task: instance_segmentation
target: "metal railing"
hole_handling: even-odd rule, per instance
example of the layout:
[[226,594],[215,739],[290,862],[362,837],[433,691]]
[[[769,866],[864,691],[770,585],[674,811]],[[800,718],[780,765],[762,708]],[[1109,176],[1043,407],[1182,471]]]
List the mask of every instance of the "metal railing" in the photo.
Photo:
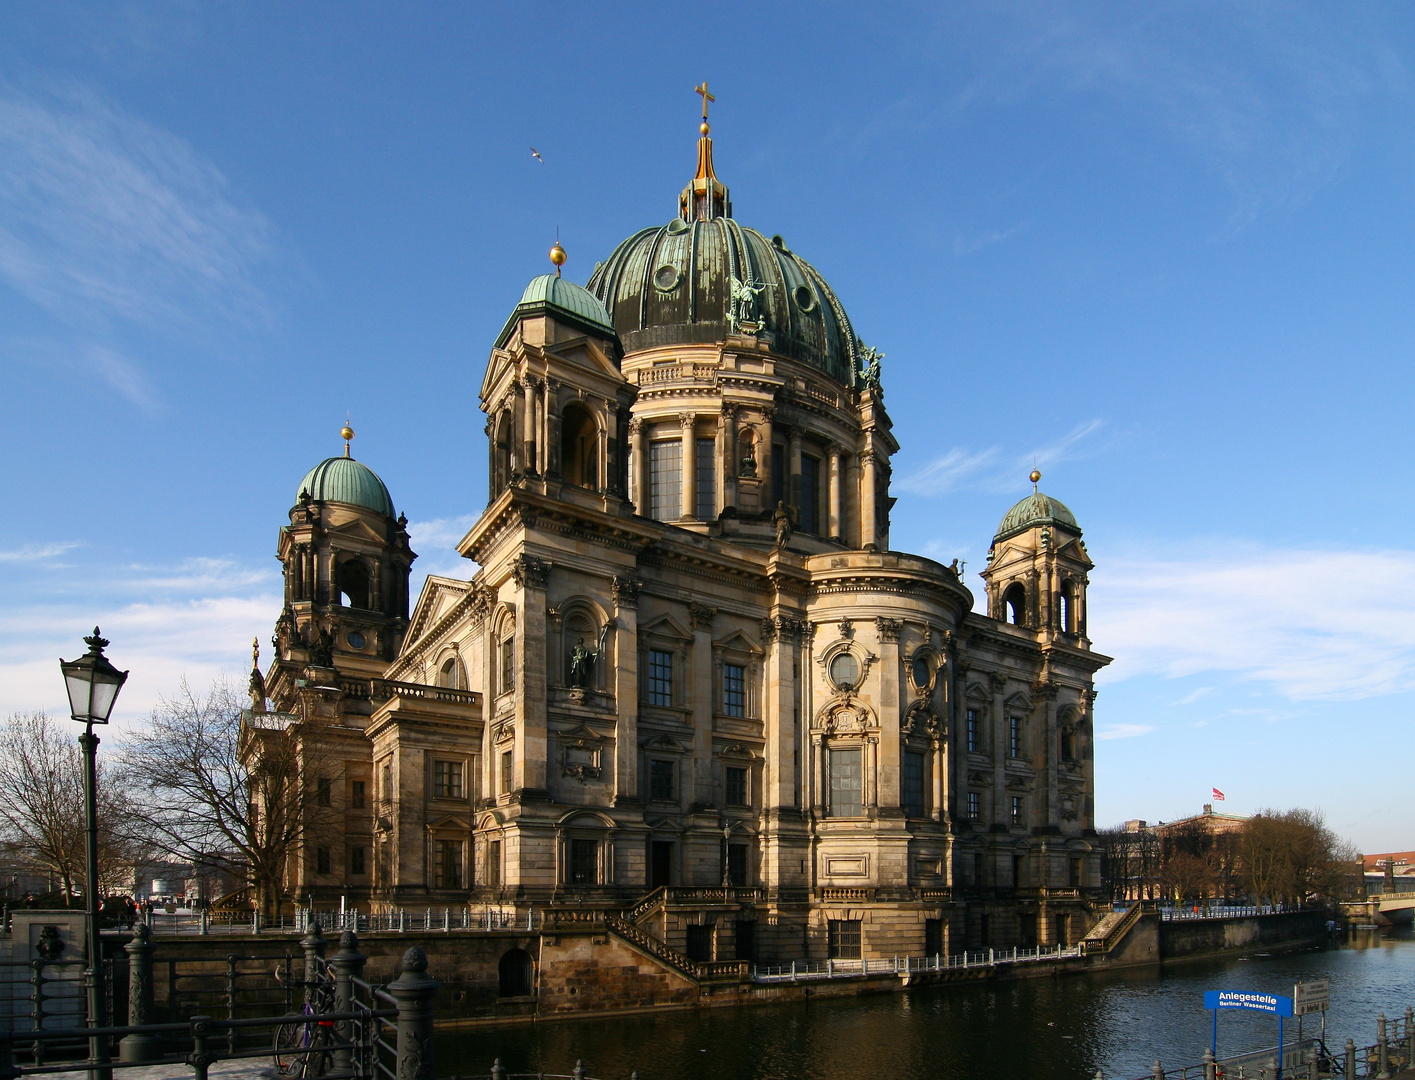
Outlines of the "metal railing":
[[1290,913],[1301,909],[1290,905],[1278,904],[1276,905],[1215,905],[1191,907],[1160,907],[1161,920],[1169,921],[1207,919],[1235,918]]
[[[582,1060],[577,1060],[574,1068],[570,1074],[560,1074],[539,1072],[535,1073],[511,1073],[501,1065],[501,1060],[496,1058],[489,1074],[458,1074],[447,1077],[441,1080],[592,1080],[584,1066]],[[630,1080],[638,1080],[638,1074],[635,1070],[631,1075]]]
[[760,983],[787,982],[826,979],[859,978],[875,975],[899,975],[981,968],[995,968],[1012,964],[1080,958],[1081,947],[1056,945],[1030,948],[992,949],[945,956],[937,953],[931,956],[797,961],[782,965],[755,965],[752,970],[752,980]]
[[[312,1080],[316,1077],[376,1080],[429,1080],[433,1074],[432,1009],[439,982],[426,974],[427,958],[420,948],[405,951],[398,978],[385,986],[368,983],[359,977],[367,958],[358,951],[356,934],[344,932],[336,955],[324,959],[325,941],[317,928],[300,942],[305,962],[305,979],[295,983],[286,964],[283,982],[287,1003],[282,1015],[234,1016],[242,1003],[233,1001],[226,1018],[199,1013],[167,1024],[146,1022],[153,1012],[152,949],[143,926],[126,948],[130,959],[129,1024],[99,1027],[33,1028],[22,1032],[0,1027],[0,1080],[80,1069],[118,1069],[183,1063],[191,1067],[194,1080],[206,1080],[210,1066],[220,1061],[266,1057],[274,1061],[278,1075]],[[106,1060],[83,1056],[93,1039],[99,1042]],[[29,1064],[17,1061],[16,1049],[29,1047]],[[298,1012],[292,994],[296,985],[304,989]],[[44,1060],[53,1055],[68,1058],[54,1064]]]
[[191,914],[152,913],[147,922],[155,935],[210,935],[303,934],[316,925],[327,931],[353,930],[358,933],[371,932],[537,930],[543,921],[533,908],[518,914],[514,909],[492,908],[429,908],[419,909],[400,908],[390,912],[370,912],[354,910],[311,911],[307,908],[297,908],[294,914],[270,918],[251,913],[200,912]]

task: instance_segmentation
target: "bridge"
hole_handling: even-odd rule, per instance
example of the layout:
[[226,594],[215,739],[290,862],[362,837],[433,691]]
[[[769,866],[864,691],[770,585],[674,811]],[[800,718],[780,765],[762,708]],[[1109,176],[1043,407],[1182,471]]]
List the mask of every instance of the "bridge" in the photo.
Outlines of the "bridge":
[[1410,923],[1415,919],[1415,893],[1385,893],[1369,896],[1365,900],[1345,901],[1340,904],[1343,915],[1354,923],[1364,925],[1387,926]]

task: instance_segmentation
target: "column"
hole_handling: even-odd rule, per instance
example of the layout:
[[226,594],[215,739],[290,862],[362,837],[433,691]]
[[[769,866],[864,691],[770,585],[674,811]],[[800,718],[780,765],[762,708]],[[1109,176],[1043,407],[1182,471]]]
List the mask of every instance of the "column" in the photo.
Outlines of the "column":
[[512,472],[524,475],[529,471],[529,461],[530,441],[527,420],[527,386],[523,380],[517,379],[514,384],[512,449],[513,459],[511,466]]
[[839,539],[843,537],[841,497],[842,472],[842,454],[840,445],[831,442],[828,452],[828,511],[827,534],[831,539]]
[[789,505],[799,508],[801,501],[801,438],[799,426],[793,426],[790,430],[788,442],[788,478],[786,499]]
[[548,478],[561,479],[563,474],[563,464],[561,458],[561,420],[558,404],[558,392],[561,385],[557,382],[547,379],[545,385],[545,409],[546,419],[544,436],[545,456],[545,471]]
[[612,642],[614,667],[613,680],[617,718],[615,749],[614,802],[616,806],[639,803],[637,725],[639,702],[638,676],[637,609],[640,581],[626,577],[616,577],[612,584],[615,626],[607,642]]
[[775,500],[773,496],[773,472],[774,406],[769,405],[762,408],[762,421],[759,431],[759,444],[756,449],[761,507],[769,515],[775,508]]
[[[692,629],[691,663],[686,674],[690,681],[686,703],[691,708],[692,736],[692,757],[683,777],[685,802],[689,805],[723,805],[714,799],[712,743],[713,737],[713,706],[717,687],[714,683],[717,675],[712,656],[712,628],[717,609],[711,605],[694,602],[689,605],[690,624]],[[712,885],[720,884],[720,870],[700,882],[689,883]]]
[[720,487],[721,495],[719,513],[722,508],[737,505],[737,479],[739,464],[737,425],[737,405],[723,403],[721,410],[721,420],[720,427],[722,447],[721,452],[721,467],[722,481]]
[[681,518],[690,519],[695,518],[696,504],[696,459],[695,416],[691,413],[680,413],[679,418],[681,433]]
[[876,545],[877,507],[876,484],[876,463],[871,437],[867,434],[861,462],[862,473],[860,495],[860,548],[868,548]]
[[612,488],[610,466],[610,420],[609,403],[604,401],[601,413],[603,420],[598,427],[597,440],[597,467],[598,473],[595,479],[595,488],[602,494],[608,494]]
[[632,444],[633,469],[634,474],[630,479],[630,492],[637,514],[646,515],[650,512],[650,477],[649,450],[646,426],[641,418],[635,417],[629,421],[629,431]]
[[518,729],[513,761],[515,789],[543,792],[547,789],[548,732],[547,727],[547,631],[546,590],[550,568],[549,562],[534,556],[522,555],[515,560],[512,570],[518,589],[514,654],[515,671],[514,706]]
[[880,744],[877,754],[878,804],[890,816],[898,815],[901,805],[901,771],[900,718],[901,703],[899,644],[902,627],[901,620],[880,617],[875,620],[880,652],[878,667],[880,684],[878,704],[880,727]]

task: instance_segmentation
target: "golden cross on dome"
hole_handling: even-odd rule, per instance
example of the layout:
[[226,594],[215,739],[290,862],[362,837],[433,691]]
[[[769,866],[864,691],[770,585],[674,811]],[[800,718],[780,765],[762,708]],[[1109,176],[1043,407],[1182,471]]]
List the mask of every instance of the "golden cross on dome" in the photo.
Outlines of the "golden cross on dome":
[[705,122],[708,118],[708,109],[709,103],[716,101],[715,96],[710,93],[708,89],[708,83],[705,81],[695,88],[695,92],[702,96],[702,117]]

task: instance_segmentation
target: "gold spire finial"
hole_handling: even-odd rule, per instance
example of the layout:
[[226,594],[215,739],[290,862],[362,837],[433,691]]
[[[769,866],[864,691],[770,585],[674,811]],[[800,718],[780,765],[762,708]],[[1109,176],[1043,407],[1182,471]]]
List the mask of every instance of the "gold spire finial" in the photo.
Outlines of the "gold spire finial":
[[1035,468],[1034,468],[1029,475],[1030,480],[1034,486],[1034,495],[1038,490],[1037,486],[1041,478],[1041,472]]
[[346,422],[339,432],[345,442],[344,457],[351,457],[350,448],[350,442],[356,434],[350,425],[348,413],[346,416]]
[[557,239],[549,252],[550,261],[555,265],[557,278],[561,275],[561,268],[568,258],[567,254],[557,237]]

